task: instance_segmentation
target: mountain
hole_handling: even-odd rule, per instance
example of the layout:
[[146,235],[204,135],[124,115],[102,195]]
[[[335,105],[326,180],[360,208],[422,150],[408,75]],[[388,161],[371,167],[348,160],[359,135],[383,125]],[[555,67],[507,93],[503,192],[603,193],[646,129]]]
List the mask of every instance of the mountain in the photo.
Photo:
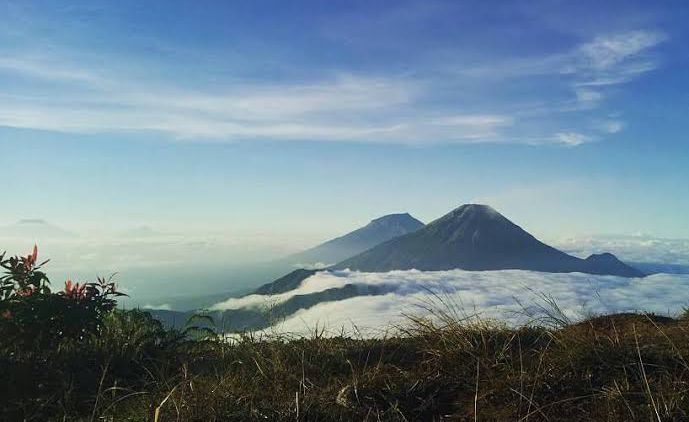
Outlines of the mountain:
[[[467,204],[456,209],[426,226],[386,241],[323,270],[336,270],[349,269],[367,272],[383,272],[414,269],[425,271],[434,271],[462,269],[470,271],[516,269],[555,273],[576,272],[627,277],[644,277],[644,273],[623,263],[610,253],[595,254],[583,259],[565,253],[543,243],[487,205]],[[346,285],[318,292],[296,295],[277,305],[272,310],[276,316],[283,317],[325,301],[334,301],[362,295],[380,295],[390,291],[382,285],[370,286]],[[232,327],[237,329],[260,328],[268,326],[270,322],[260,310],[247,308],[215,311],[224,320],[232,321]],[[322,270],[297,269],[282,277],[255,290],[252,294],[269,295],[284,293],[297,289],[303,281]],[[404,220],[414,219],[407,214],[397,215],[374,220],[369,225],[350,234],[326,243],[320,246],[338,242],[342,239],[355,239],[370,226],[374,227],[382,221],[384,226],[399,219]],[[173,319],[174,314],[169,312],[157,312],[169,323],[183,321],[181,317]]]
[[347,234],[328,241],[302,252],[290,256],[285,259],[292,264],[298,264],[302,266],[312,266],[317,265],[324,266],[339,262],[356,255],[388,240],[417,231],[425,225],[407,213],[401,214],[391,214],[373,220],[365,226]]
[[13,237],[25,239],[40,240],[46,238],[61,238],[74,236],[74,234],[59,227],[53,225],[41,219],[23,219],[11,225],[0,228],[0,237]]
[[[565,253],[543,243],[487,205],[466,204],[456,209],[426,226],[386,241],[324,270],[328,271],[348,268],[354,270],[369,272],[416,269],[424,271],[435,271],[455,269],[474,270],[492,270],[515,269],[549,272],[577,272],[601,275],[613,275],[625,277],[644,277],[644,273],[623,263],[610,253],[595,254],[583,259]],[[276,320],[280,320],[301,310],[310,308],[324,302],[344,300],[352,297],[384,295],[392,290],[384,284],[368,285],[346,284],[316,292],[296,294],[271,306],[269,314],[264,309],[248,307],[236,309],[214,310],[211,314],[217,320],[228,321],[227,331],[267,328]],[[274,281],[260,287],[251,294],[266,296],[289,292],[298,288],[304,280],[323,270],[297,269]],[[338,244],[344,240],[361,239],[367,233],[377,233],[370,228],[390,228],[407,221],[417,221],[407,214],[380,217],[361,229],[322,245]],[[180,327],[194,311],[184,312],[152,310],[153,314],[170,326]],[[404,226],[399,230],[408,230],[409,226]],[[319,246],[307,252],[318,250]]]
[[595,255],[582,259],[569,255],[543,243],[487,205],[465,204],[419,230],[388,241],[335,265],[332,269],[349,269],[370,272],[415,269],[426,271],[456,269],[483,270],[519,269],[546,272],[579,272],[603,275],[616,275],[626,277],[644,277],[642,272],[623,263],[610,253]]

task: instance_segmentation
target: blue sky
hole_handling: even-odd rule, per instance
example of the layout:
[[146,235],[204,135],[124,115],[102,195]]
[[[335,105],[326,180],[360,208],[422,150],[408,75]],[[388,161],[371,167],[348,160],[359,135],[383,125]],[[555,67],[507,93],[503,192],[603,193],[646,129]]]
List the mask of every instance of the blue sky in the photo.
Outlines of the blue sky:
[[258,237],[294,238],[303,243],[328,238],[387,213],[407,211],[428,222],[464,202],[487,202],[535,234],[548,238],[598,233],[643,234],[673,238],[689,237],[689,23],[687,2],[435,1],[397,2],[284,1],[182,2],[172,1],[0,2],[0,160],[6,192],[0,208],[0,225],[31,216],[78,230],[151,226],[167,232],[230,231]]

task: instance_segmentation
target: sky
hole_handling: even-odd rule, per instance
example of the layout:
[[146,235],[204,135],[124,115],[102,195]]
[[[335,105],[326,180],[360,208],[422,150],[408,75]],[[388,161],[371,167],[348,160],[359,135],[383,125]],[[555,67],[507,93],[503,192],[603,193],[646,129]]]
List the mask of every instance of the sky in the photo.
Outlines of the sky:
[[595,234],[645,235],[663,238],[689,238],[689,5],[683,1],[398,1],[205,1],[0,1],[0,164],[4,185],[0,227],[24,218],[39,218],[66,229],[89,234],[145,227],[162,233],[224,235],[255,250],[267,243],[275,250],[297,249],[339,235],[387,213],[408,212],[427,223],[466,202],[488,203],[541,239],[554,239]]

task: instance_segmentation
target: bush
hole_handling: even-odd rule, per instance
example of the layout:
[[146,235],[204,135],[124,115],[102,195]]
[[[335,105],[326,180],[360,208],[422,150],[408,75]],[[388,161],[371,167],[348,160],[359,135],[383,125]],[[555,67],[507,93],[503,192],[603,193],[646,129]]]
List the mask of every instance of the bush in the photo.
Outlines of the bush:
[[0,279],[0,335],[5,342],[20,348],[46,348],[53,347],[64,339],[82,341],[90,335],[98,333],[102,328],[103,320],[117,305],[116,297],[125,295],[117,291],[111,279],[98,278],[96,282],[80,284],[67,280],[63,291],[51,292],[49,279],[41,269],[46,262],[38,263],[38,250],[36,246],[28,256],[5,258],[6,253],[0,254],[0,266],[6,271]]

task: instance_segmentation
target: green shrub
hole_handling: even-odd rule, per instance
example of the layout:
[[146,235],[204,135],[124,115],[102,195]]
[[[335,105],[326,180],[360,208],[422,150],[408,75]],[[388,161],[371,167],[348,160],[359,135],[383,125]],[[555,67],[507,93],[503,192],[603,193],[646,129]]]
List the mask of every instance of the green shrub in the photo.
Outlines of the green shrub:
[[65,339],[81,341],[101,330],[104,318],[117,306],[116,298],[125,295],[117,291],[111,279],[98,278],[96,282],[79,284],[67,279],[64,290],[57,292],[51,292],[49,279],[41,269],[46,262],[38,263],[38,248],[34,247],[33,252],[26,256],[5,258],[6,253],[0,254],[0,266],[6,271],[0,279],[0,336],[5,342],[20,348],[50,348]]

